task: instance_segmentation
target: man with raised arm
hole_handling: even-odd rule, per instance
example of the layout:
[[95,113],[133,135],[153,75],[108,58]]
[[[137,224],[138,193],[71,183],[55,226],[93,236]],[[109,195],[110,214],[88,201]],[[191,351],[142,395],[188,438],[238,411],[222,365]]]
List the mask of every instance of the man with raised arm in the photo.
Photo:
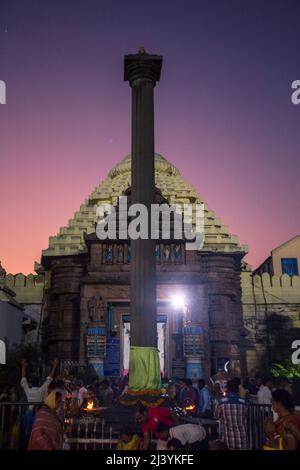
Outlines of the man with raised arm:
[[51,371],[49,375],[41,386],[39,386],[39,380],[35,378],[31,382],[31,387],[29,384],[27,378],[27,368],[28,364],[26,358],[22,362],[22,376],[20,384],[24,391],[27,397],[27,401],[31,403],[36,402],[43,402],[48,394],[48,388],[54,377],[59,361],[58,359],[54,359]]

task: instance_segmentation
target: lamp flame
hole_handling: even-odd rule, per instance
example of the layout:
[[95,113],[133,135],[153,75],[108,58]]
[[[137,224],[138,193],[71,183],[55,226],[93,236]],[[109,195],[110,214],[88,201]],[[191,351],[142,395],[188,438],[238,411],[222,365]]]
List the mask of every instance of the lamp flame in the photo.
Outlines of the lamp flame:
[[88,411],[92,411],[94,408],[95,410],[94,403],[93,401],[89,401],[87,404],[86,410],[87,409]]
[[190,405],[185,406],[185,410],[188,411],[193,411],[197,408],[196,407],[194,404],[190,404]]

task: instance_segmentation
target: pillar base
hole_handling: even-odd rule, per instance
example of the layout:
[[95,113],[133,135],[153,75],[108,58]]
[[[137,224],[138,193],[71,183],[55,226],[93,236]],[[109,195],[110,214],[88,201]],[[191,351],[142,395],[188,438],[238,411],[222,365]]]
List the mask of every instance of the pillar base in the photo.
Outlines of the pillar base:
[[145,347],[131,346],[130,351],[129,378],[129,391],[157,391],[161,389],[161,380],[160,363],[158,349],[154,347]]
[[139,403],[145,406],[160,406],[165,400],[161,388],[161,377],[159,356],[158,349],[154,347],[143,347],[131,346],[130,351],[129,378],[129,386],[128,391],[118,400],[122,405],[133,406]]
[[132,406],[141,405],[149,407],[155,407],[162,406],[166,402],[166,398],[160,390],[156,391],[157,390],[153,390],[139,391],[139,392],[128,390],[124,395],[119,398],[119,403],[125,406]]

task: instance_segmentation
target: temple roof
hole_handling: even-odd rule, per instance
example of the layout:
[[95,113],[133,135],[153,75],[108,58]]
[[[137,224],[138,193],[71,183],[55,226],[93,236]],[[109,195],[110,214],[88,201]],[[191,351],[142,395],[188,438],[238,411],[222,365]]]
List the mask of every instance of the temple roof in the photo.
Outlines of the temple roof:
[[[86,252],[86,247],[83,235],[95,232],[96,210],[98,205],[106,203],[116,205],[119,198],[131,184],[131,156],[127,155],[122,161],[111,169],[106,179],[98,185],[85,202],[68,222],[67,226],[61,227],[57,235],[49,237],[49,247],[41,252],[43,257],[73,255]],[[167,199],[170,205],[177,203],[204,203],[204,221],[205,241],[203,250],[226,252],[248,252],[247,246],[239,246],[238,238],[230,233],[229,228],[225,225],[221,221],[209,207],[193,187],[184,181],[178,169],[161,155],[155,153],[155,186],[161,190],[163,197]]]
[[[166,173],[175,175],[179,175],[179,170],[171,163],[160,154],[156,153],[155,156],[155,169],[157,173]],[[113,167],[108,174],[108,177],[112,178],[112,179],[119,175],[123,173],[129,173],[130,175],[131,169],[131,155],[129,154],[122,159],[120,163]]]

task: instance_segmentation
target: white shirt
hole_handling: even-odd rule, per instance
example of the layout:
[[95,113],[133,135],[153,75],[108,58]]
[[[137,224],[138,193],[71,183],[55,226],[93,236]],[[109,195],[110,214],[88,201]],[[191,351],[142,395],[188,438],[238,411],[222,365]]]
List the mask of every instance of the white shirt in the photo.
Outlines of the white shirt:
[[181,443],[183,445],[195,443],[197,441],[202,441],[206,436],[206,432],[204,428],[201,424],[183,424],[170,428],[169,432],[171,438],[178,439]]
[[272,403],[272,393],[270,389],[266,386],[265,385],[261,385],[257,394],[257,400],[258,404],[267,405],[271,405]]
[[51,382],[52,382],[52,377],[48,376],[45,381],[42,385],[41,387],[29,387],[28,382],[26,377],[22,377],[20,384],[22,388],[23,388],[27,398],[28,403],[37,402],[43,402],[46,397],[48,394],[48,388]]
[[78,405],[81,406],[85,398],[86,399],[87,397],[87,393],[88,393],[87,389],[84,386],[79,389],[77,398],[78,400]]

